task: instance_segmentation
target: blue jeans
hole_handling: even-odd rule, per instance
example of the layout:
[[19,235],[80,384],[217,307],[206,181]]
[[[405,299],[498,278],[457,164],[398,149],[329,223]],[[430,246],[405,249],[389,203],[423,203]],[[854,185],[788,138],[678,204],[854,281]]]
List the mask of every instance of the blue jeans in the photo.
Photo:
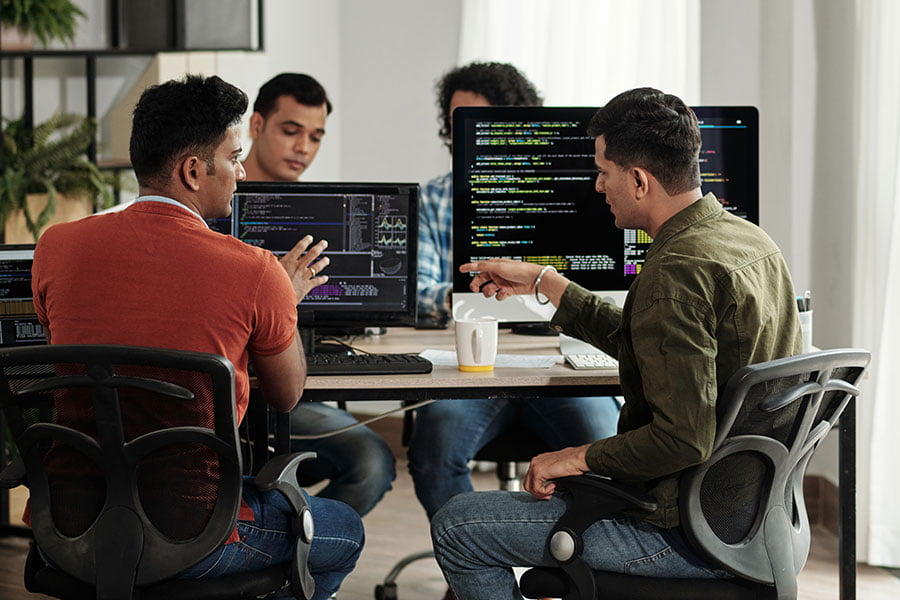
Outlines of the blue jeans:
[[[369,512],[391,487],[395,476],[394,456],[388,444],[376,433],[367,427],[363,426],[332,437],[314,440],[292,440],[291,447],[292,452],[315,451],[318,455],[315,460],[303,462],[299,470],[299,478],[301,486],[309,486],[326,479],[330,482],[316,495],[320,497],[342,501],[352,507],[362,516]],[[358,422],[347,412],[323,403],[300,403],[291,412],[291,434],[316,434],[335,430]]]
[[[459,495],[448,501],[432,520],[432,537],[437,560],[457,600],[521,600],[511,566],[557,566],[546,549],[546,540],[555,523],[565,510],[565,502],[557,497],[539,501],[526,492],[490,491]],[[637,518],[620,515],[595,522],[585,531],[583,557],[593,569],[655,577],[705,578],[728,577],[727,573],[717,569],[694,554],[677,529],[665,530]]]
[[501,433],[516,424],[522,424],[536,432],[551,450],[589,443],[615,434],[620,406],[613,397],[588,397],[584,398],[491,399],[440,400],[417,410],[414,427],[408,448],[409,468],[418,498],[430,520],[445,502],[455,495],[473,490],[468,464],[480,448]]
[[[275,564],[292,561],[295,537],[288,533],[290,526],[290,506],[280,492],[272,491],[263,493],[247,485],[243,492],[244,499],[254,511],[255,521],[238,521],[237,525],[240,541],[225,545],[180,575],[181,578],[203,578],[259,570]],[[312,600],[327,599],[338,590],[342,581],[355,567],[364,543],[364,531],[360,517],[348,506],[339,502],[307,495],[314,522],[315,532],[309,555],[308,564],[317,587]]]

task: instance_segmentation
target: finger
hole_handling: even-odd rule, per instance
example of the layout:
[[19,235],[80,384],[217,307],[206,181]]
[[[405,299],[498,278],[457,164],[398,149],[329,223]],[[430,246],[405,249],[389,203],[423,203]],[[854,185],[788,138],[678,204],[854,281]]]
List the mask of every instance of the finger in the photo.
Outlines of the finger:
[[466,273],[471,272],[476,272],[480,271],[479,264],[478,262],[473,262],[471,263],[466,263],[462,264],[459,268],[460,272]]
[[479,293],[483,292],[482,286],[491,281],[490,275],[484,273],[480,273],[475,275],[470,282],[470,290],[473,292]]
[[299,259],[307,249],[314,239],[311,235],[304,235],[282,258],[286,261],[294,261]]
[[330,264],[330,259],[327,257],[321,257],[321,258],[312,263],[307,267],[311,274],[311,278],[315,278],[319,274]]
[[322,253],[327,248],[328,244],[326,240],[321,240],[317,243],[308,249],[304,255],[297,257],[298,261],[306,260],[307,266],[315,261]]

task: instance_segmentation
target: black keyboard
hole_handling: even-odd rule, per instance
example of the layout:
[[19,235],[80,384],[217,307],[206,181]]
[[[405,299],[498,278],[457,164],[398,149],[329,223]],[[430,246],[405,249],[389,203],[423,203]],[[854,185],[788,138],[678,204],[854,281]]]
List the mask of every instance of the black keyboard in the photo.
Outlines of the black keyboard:
[[391,374],[416,374],[431,373],[433,364],[428,360],[415,354],[358,354],[354,355],[342,353],[318,353],[307,355],[307,366],[309,375],[368,375]]

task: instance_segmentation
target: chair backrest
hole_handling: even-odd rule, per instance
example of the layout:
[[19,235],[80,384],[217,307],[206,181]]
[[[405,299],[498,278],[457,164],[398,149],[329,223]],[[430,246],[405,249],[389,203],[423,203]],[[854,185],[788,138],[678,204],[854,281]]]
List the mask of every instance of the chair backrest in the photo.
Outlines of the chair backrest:
[[235,418],[233,366],[221,356],[165,349],[94,345],[51,345],[0,350],[0,401],[27,472],[32,526],[38,547],[54,567],[97,587],[98,597],[130,598],[132,587],[154,583],[179,573],[220,546],[233,531],[241,498],[241,463]]
[[734,374],[717,400],[717,433],[710,459],[682,475],[679,501],[682,525],[693,546],[727,569],[747,579],[774,585],[780,592],[796,588],[796,576],[805,564],[810,544],[810,534],[802,487],[803,476],[812,453],[838,420],[845,407],[858,393],[856,385],[869,362],[870,354],[865,350],[843,349],[800,355],[744,367]]

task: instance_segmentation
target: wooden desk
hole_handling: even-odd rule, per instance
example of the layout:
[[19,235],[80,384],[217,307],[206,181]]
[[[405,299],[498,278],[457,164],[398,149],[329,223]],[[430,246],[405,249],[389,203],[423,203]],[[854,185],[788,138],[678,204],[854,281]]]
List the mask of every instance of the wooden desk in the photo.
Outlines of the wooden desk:
[[[548,368],[527,368],[497,367],[493,372],[477,373],[460,372],[455,366],[434,366],[432,373],[419,375],[313,376],[308,377],[302,401],[400,400],[417,401],[426,399],[516,397],[556,395],[562,396],[615,395],[620,393],[618,374],[614,371],[577,371],[562,363]],[[380,336],[361,337],[353,342],[353,346],[374,353],[418,353],[426,349],[455,350],[454,330],[417,330],[410,328],[395,328]],[[499,337],[498,354],[535,354],[540,355],[559,354],[559,340],[554,336],[521,336],[502,329]]]

